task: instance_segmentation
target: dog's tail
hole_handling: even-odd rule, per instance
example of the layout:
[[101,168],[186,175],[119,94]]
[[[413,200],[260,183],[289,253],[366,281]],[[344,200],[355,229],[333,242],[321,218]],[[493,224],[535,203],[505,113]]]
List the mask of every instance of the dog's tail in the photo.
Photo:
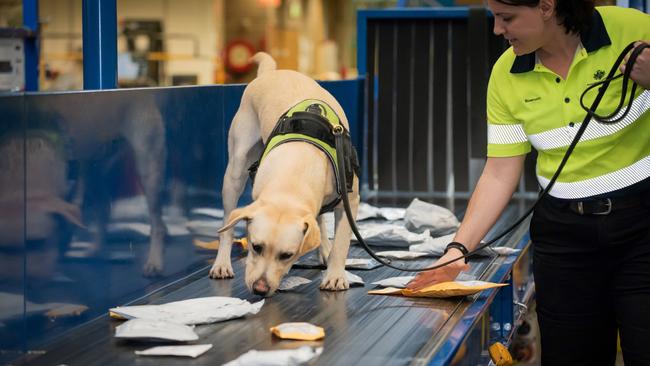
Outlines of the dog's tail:
[[277,65],[274,59],[268,54],[264,52],[259,52],[252,56],[251,61],[258,64],[258,69],[257,76],[260,76],[268,71],[276,70]]

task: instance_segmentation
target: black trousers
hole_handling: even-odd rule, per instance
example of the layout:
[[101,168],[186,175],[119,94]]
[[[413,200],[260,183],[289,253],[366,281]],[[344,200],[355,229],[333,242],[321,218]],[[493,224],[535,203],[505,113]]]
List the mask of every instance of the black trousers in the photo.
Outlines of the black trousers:
[[619,331],[625,366],[650,365],[650,195],[645,195],[638,206],[614,210],[608,215],[581,215],[569,209],[569,204],[565,201],[549,198],[543,199],[535,210],[531,223],[530,233],[533,245],[533,266],[536,289],[537,313],[540,326],[542,364],[546,366],[571,365],[615,365],[617,333]]

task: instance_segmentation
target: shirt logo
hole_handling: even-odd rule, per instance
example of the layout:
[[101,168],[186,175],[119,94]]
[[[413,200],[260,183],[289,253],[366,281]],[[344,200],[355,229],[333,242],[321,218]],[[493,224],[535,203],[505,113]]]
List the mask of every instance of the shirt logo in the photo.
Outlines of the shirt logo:
[[593,77],[595,80],[599,80],[602,79],[605,75],[605,71],[603,70],[598,70],[594,73]]
[[523,102],[528,103],[540,100],[542,98],[540,97],[535,97],[533,98],[528,99],[530,98],[527,98],[523,100],[525,101]]

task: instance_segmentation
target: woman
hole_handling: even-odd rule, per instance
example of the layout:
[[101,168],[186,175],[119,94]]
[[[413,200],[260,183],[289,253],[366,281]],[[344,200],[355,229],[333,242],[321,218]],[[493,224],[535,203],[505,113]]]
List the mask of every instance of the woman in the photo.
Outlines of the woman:
[[[543,365],[613,365],[616,354],[616,338],[619,330],[626,365],[650,365],[650,111],[650,92],[638,87],[632,110],[624,120],[612,127],[592,121],[549,194],[536,208],[531,223],[538,320],[540,324]],[[525,157],[533,145],[538,152],[537,173],[540,185],[546,188],[586,113],[580,106],[580,95],[588,85],[602,79],[626,45],[635,40],[650,39],[650,16],[635,10],[613,7],[594,8],[592,0],[486,0],[495,18],[494,33],[505,37],[511,46],[494,65],[488,87],[488,158],[459,231],[438,263],[446,262],[477,246],[506,206],[519,181]],[[409,285],[413,290],[432,283],[452,280],[469,266],[460,260],[448,266],[419,274]],[[609,114],[619,103],[621,79],[613,82],[598,109],[599,114]],[[649,50],[645,49],[632,77],[647,88]],[[585,105],[590,106],[595,97],[595,91],[585,96]]]

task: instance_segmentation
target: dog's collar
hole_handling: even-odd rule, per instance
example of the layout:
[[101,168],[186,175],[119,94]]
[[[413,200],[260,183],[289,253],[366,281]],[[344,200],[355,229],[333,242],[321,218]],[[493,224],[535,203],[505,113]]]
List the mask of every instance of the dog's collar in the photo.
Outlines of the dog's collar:
[[[249,168],[251,180],[254,180],[257,169],[268,153],[274,148],[284,143],[294,141],[307,142],[318,148],[325,153],[333,169],[336,182],[337,198],[333,201],[323,206],[320,213],[331,211],[341,201],[341,195],[338,171],[337,155],[334,138],[332,131],[333,127],[341,125],[340,118],[328,104],[320,100],[312,99],[307,99],[290,108],[280,119],[270,135],[266,144],[261,158]],[[352,188],[353,174],[358,172],[358,161],[356,150],[352,147],[348,132],[346,132],[348,144],[346,162],[350,161],[350,169],[345,169],[348,185],[345,189],[349,192]]]

